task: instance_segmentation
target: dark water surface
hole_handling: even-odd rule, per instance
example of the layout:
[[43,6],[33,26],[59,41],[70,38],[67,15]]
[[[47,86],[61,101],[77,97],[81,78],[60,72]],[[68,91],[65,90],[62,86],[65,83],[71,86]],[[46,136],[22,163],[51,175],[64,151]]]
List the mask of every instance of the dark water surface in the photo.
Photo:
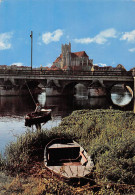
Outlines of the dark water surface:
[[[25,132],[25,131],[29,128],[25,126],[25,122],[24,117],[27,113],[34,111],[35,107],[34,101],[33,100],[31,96],[22,97],[18,96],[13,96],[15,97],[0,97],[0,152],[2,152],[3,153],[5,146],[11,142],[11,141],[15,141],[18,135],[20,135]],[[67,116],[72,113],[73,110],[84,109],[97,109],[99,108],[106,109],[110,107],[110,103],[108,101],[105,97],[99,98],[88,98],[87,94],[84,93],[83,94],[81,90],[76,96],[71,98],[67,97],[46,97],[45,93],[40,94],[36,97],[34,97],[35,101],[40,103],[43,107],[47,107],[45,106],[52,108],[52,120],[48,121],[46,124],[42,124],[42,128],[47,128],[48,130],[53,127],[58,125],[63,117]],[[125,95],[117,94],[113,93],[112,96],[112,100],[114,100],[114,103],[118,103],[120,104],[124,102],[126,103],[132,99],[131,95],[126,93]],[[32,126],[33,130],[36,130],[35,126]]]

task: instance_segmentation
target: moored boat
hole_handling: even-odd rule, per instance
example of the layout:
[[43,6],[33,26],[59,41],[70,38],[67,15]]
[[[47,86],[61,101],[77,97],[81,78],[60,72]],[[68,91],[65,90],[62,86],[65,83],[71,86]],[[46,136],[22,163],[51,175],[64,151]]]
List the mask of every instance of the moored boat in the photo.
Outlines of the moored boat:
[[91,172],[94,166],[94,165],[91,158],[87,153],[78,143],[73,140],[70,140],[62,138],[57,138],[53,140],[46,145],[44,153],[44,161],[45,167],[51,171],[51,172],[56,174],[68,180],[78,178],[83,178],[89,175]]
[[31,127],[31,125],[36,125],[37,124],[44,123],[51,119],[51,109],[41,109],[41,112],[40,113],[36,113],[34,112],[30,113],[25,116],[25,126],[27,126]]

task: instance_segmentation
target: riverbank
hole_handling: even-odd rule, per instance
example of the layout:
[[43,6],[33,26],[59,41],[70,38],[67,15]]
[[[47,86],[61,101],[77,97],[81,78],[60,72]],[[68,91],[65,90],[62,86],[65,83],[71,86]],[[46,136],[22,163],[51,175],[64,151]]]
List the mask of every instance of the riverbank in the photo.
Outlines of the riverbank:
[[[135,181],[134,170],[135,162],[135,115],[131,112],[114,111],[110,109],[108,110],[85,110],[75,111],[68,117],[64,118],[59,126],[52,129],[51,131],[43,130],[36,132],[27,131],[25,134],[18,138],[16,143],[13,143],[7,147],[5,155],[6,161],[1,161],[1,170],[2,168],[14,176],[14,181],[11,186],[12,191],[16,194],[19,194],[15,191],[20,189],[22,194],[45,194],[45,192],[52,194],[93,194],[116,194],[127,193],[134,194],[135,186],[134,187]],[[85,148],[94,161],[95,167],[92,174],[92,177],[88,183],[83,186],[75,187],[64,182],[48,173],[45,169],[43,162],[44,147],[49,141],[56,137],[69,137],[75,140],[84,148]],[[14,185],[17,181],[21,184]],[[8,193],[10,190],[8,187]]]

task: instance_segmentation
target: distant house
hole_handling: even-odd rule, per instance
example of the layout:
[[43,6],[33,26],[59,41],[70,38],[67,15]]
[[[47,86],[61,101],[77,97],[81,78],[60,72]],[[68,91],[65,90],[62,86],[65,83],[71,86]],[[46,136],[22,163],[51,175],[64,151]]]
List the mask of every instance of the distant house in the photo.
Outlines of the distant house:
[[12,64],[14,65],[8,66],[13,70],[30,70],[31,68],[32,67],[24,66],[17,66],[16,64]]
[[109,66],[107,66],[101,67],[97,65],[93,65],[94,72],[95,71],[126,71],[125,67],[123,65],[119,64],[115,67]]
[[121,64],[118,64],[115,69],[115,70],[126,71],[125,67]]
[[97,65],[94,65],[93,67],[94,71],[113,71],[115,69],[111,66],[107,66],[101,67]]
[[0,65],[0,69],[7,70],[30,70],[30,67],[26,66],[18,66],[15,64],[9,66],[7,65]]
[[0,69],[5,69],[3,70],[8,69],[8,66],[6,65],[0,65]]
[[65,70],[87,70],[85,71],[91,70],[91,68],[93,65],[93,59],[89,59],[89,57],[86,53],[85,51],[75,52],[71,52],[71,43],[68,44],[70,45],[64,44],[66,45],[62,45],[61,49],[61,53],[59,57],[54,61],[52,66],[51,69],[54,69],[54,67],[57,68],[55,67]]

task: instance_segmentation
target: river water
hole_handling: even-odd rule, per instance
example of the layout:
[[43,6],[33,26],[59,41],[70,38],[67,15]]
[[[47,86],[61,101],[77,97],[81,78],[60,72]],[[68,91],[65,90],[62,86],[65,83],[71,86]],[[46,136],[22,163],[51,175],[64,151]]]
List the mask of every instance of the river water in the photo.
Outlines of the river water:
[[[31,96],[27,96],[23,97],[19,96],[9,97],[2,97],[1,95],[0,100],[0,153],[2,153],[3,154],[5,146],[9,144],[11,142],[16,140],[17,136],[22,134],[29,128],[25,126],[25,122],[24,117],[27,113],[31,112],[35,109],[35,105],[33,100]],[[47,107],[45,106],[52,108],[52,120],[48,121],[46,124],[42,124],[42,127],[45,128],[49,129],[55,126],[58,126],[61,121],[62,118],[72,113],[72,111],[82,109],[96,109],[100,108],[105,109],[109,108],[111,105],[105,97],[95,98],[88,98],[88,97],[84,90],[79,90],[81,91],[78,91],[77,95],[71,98],[67,97],[46,97],[45,93],[40,94],[34,97],[35,101],[40,103],[42,107]],[[124,92],[124,94],[112,93],[111,97],[114,103],[114,104],[118,104],[120,105],[127,104],[130,100],[131,102],[132,97],[130,93]],[[29,129],[37,130],[34,126]]]

